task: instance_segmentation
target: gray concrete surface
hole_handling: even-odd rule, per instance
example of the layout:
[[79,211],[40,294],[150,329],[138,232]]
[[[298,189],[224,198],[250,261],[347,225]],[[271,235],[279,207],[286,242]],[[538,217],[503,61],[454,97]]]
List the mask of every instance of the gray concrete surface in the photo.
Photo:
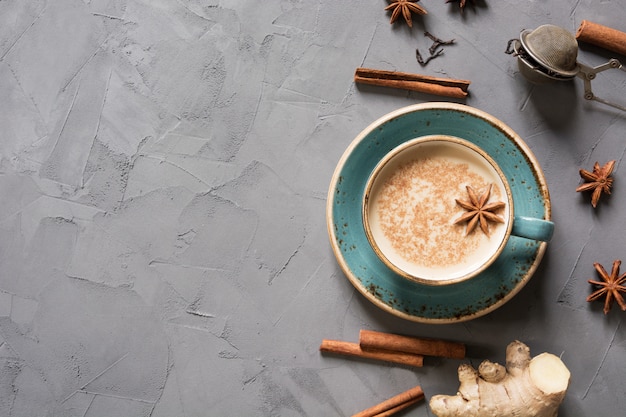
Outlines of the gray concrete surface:
[[[416,19],[412,31],[402,24],[390,25],[385,1],[215,0],[2,0],[0,8],[0,416],[348,416],[420,383],[427,394],[456,393],[458,360],[428,359],[422,369],[322,355],[317,351],[322,338],[356,341],[361,328],[464,341],[470,346],[468,362],[477,366],[484,357],[503,362],[505,345],[516,338],[529,344],[533,353],[548,351],[560,355],[573,374],[560,416],[623,416],[625,407],[626,315],[616,307],[605,317],[600,303],[586,304],[595,261],[609,267],[614,259],[626,259],[624,155],[626,148],[626,113],[582,100],[582,82],[532,87],[520,75],[514,58],[504,53],[508,40],[547,22],[575,31],[583,18],[626,31],[626,9],[620,0],[478,1],[460,14],[457,3],[423,0],[428,16]],[[448,325],[416,324],[388,314],[366,300],[345,278],[330,249],[325,222],[326,194],[331,175],[344,149],[363,128],[385,113],[410,104],[445,99],[414,93],[353,85],[352,75],[361,66],[472,80],[470,97],[462,102],[495,115],[520,134],[541,162],[550,188],[556,232],[540,268],[528,285],[505,306],[477,320]],[[578,169],[617,158],[614,192],[593,211],[588,196],[577,193]],[[599,94],[620,100],[626,98],[626,73],[615,71],[602,74],[593,86]],[[415,49],[426,51],[431,43],[423,31],[457,41],[424,68],[416,64]],[[615,54],[582,44],[578,59],[596,66]],[[431,416],[424,402],[403,415]]]

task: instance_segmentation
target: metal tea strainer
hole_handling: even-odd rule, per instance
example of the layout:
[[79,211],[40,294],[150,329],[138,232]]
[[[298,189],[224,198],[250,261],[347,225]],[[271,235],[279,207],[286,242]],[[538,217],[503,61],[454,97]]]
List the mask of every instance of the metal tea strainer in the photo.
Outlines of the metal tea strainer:
[[585,65],[577,61],[578,45],[575,36],[565,29],[554,25],[546,24],[531,31],[527,30],[522,31],[519,39],[513,39],[508,42],[506,53],[514,55],[518,58],[518,66],[521,74],[529,81],[536,84],[543,84],[558,81],[568,81],[578,77],[584,81],[584,99],[592,100],[626,111],[626,106],[619,105],[598,97],[592,92],[591,83],[598,73],[612,68],[626,70],[617,59],[612,59],[600,66],[592,67]]

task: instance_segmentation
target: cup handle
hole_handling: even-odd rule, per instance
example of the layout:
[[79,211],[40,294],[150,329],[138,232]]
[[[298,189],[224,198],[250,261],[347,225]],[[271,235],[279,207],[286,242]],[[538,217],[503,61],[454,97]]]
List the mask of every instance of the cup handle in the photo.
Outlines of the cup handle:
[[537,218],[521,216],[515,216],[511,234],[520,237],[546,242],[550,241],[554,231],[554,223],[551,221]]

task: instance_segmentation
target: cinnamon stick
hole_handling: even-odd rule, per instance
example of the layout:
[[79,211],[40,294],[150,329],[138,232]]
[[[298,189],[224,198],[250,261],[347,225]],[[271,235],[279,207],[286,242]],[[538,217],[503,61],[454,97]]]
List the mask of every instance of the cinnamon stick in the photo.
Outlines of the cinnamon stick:
[[423,367],[423,356],[415,354],[402,352],[391,352],[378,349],[365,350],[360,347],[358,343],[354,343],[348,342],[324,339],[320,347],[320,351],[330,353],[352,356],[385,361],[418,367]]
[[422,400],[422,398],[415,398],[415,399],[405,402],[395,407],[381,413],[375,415],[374,417],[386,417],[391,416],[412,405]]
[[434,356],[461,359],[465,357],[465,344],[442,340],[418,338],[368,330],[361,330],[360,335],[359,344],[364,351],[368,351],[372,349],[403,352],[427,356]]
[[354,80],[357,83],[403,89],[436,95],[457,98],[467,98],[470,81],[435,77],[418,74],[362,68],[357,68],[355,73]]
[[620,31],[603,25],[586,20],[583,20],[577,30],[576,35],[577,40],[592,44],[603,48],[626,56],[626,33]]
[[352,417],[371,417],[388,416],[405,408],[423,399],[424,399],[424,392],[420,386],[415,387],[410,389],[378,404],[353,415]]

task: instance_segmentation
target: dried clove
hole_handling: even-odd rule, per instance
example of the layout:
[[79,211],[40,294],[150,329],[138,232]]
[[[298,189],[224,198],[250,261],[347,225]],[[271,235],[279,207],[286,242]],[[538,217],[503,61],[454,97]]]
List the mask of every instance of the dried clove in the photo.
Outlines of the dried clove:
[[433,42],[432,46],[429,49],[430,55],[434,55],[438,47],[444,45],[450,45],[454,43],[455,43],[455,39],[447,40],[443,40],[433,35],[427,31],[423,33],[426,37],[430,38]]
[[431,52],[430,56],[427,57],[429,58],[424,59],[419,51],[419,49],[416,49],[416,58],[418,62],[419,63],[423,66],[424,66],[431,60],[443,54],[443,49],[439,50],[434,53]]
[[443,54],[443,49],[437,49],[441,47],[441,46],[448,45],[455,43],[455,39],[447,40],[443,40],[437,37],[427,31],[423,34],[434,42],[429,49],[430,54],[425,60],[422,56],[418,49],[416,49],[416,58],[419,63],[424,66],[431,60]]

